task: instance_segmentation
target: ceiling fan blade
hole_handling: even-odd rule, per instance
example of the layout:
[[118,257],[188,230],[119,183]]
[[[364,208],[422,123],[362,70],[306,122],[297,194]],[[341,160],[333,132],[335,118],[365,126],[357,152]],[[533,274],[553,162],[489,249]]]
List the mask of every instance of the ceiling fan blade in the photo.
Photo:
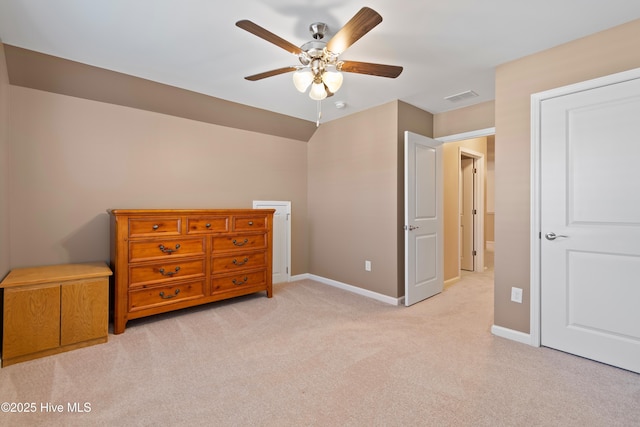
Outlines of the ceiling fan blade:
[[297,67],[289,66],[289,67],[285,67],[268,71],[261,73],[245,77],[246,80],[255,81],[266,78],[289,72],[297,71]]
[[350,46],[371,30],[382,21],[382,16],[372,9],[367,7],[364,7],[352,17],[350,21],[345,24],[329,41],[326,46],[327,50],[335,54],[341,54]]
[[299,55],[302,51],[299,47],[294,45],[260,26],[248,20],[241,20],[236,22],[236,26],[249,32],[277,46],[282,48],[295,55]]
[[372,75],[391,78],[395,78],[399,76],[403,70],[403,67],[399,66],[388,65],[353,61],[343,61],[339,69],[341,71],[355,73]]

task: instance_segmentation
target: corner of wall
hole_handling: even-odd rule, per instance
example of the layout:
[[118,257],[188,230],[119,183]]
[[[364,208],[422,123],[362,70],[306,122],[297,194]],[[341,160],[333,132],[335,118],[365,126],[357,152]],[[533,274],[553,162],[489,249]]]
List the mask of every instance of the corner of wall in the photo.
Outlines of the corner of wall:
[[4,52],[4,46],[0,41],[0,281],[5,276],[10,267],[9,222],[9,153],[9,94],[10,88],[6,60]]

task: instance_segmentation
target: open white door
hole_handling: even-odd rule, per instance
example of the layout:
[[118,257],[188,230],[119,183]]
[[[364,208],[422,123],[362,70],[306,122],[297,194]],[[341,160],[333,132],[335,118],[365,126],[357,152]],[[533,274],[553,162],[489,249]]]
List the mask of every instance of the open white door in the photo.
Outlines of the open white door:
[[291,202],[287,201],[253,201],[253,209],[275,209],[273,221],[273,238],[272,245],[273,251],[272,256],[273,260],[272,275],[272,283],[290,282],[290,261],[291,257],[290,252],[290,241],[291,231],[290,227],[291,221]]
[[613,83],[609,81],[586,90],[582,87],[572,92],[542,100],[540,110],[540,236],[541,341],[543,345],[640,373],[640,283],[638,279],[640,268],[640,184],[637,174],[637,165],[640,154],[638,139],[640,132],[640,75],[634,79],[627,79]]
[[409,306],[441,292],[443,287],[443,181],[442,142],[406,131],[404,148],[405,212],[405,305]]

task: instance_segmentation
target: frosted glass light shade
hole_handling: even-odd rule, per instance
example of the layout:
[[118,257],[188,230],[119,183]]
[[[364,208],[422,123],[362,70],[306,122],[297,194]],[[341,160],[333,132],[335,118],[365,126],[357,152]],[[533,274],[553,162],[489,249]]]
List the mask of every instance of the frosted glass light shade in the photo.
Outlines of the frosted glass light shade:
[[343,80],[342,72],[336,71],[324,71],[322,78],[323,82],[327,85],[328,88],[331,93],[336,93],[340,88],[342,84]]
[[323,83],[313,83],[311,87],[311,89],[309,93],[310,98],[314,100],[321,100],[326,98],[327,97],[327,93],[325,89],[325,87]]
[[312,82],[314,77],[312,72],[308,69],[299,69],[293,73],[293,81],[294,85],[298,91],[304,93],[309,86]]

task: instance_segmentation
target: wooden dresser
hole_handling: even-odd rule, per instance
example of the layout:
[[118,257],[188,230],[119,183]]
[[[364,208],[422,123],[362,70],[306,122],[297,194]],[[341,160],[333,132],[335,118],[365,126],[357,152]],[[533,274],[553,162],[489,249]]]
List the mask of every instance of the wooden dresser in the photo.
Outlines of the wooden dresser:
[[215,210],[195,209],[163,210],[157,209],[133,210],[115,209],[109,211],[111,218],[111,266],[114,271],[114,333],[119,334],[124,332],[128,320],[262,291],[266,291],[267,297],[272,298],[272,237],[273,209],[221,209]]
[[1,283],[0,287],[4,289],[2,363],[3,367],[16,363],[96,344],[107,342],[108,333],[109,283],[108,277],[113,273],[103,261],[98,263],[69,264],[13,269]]

